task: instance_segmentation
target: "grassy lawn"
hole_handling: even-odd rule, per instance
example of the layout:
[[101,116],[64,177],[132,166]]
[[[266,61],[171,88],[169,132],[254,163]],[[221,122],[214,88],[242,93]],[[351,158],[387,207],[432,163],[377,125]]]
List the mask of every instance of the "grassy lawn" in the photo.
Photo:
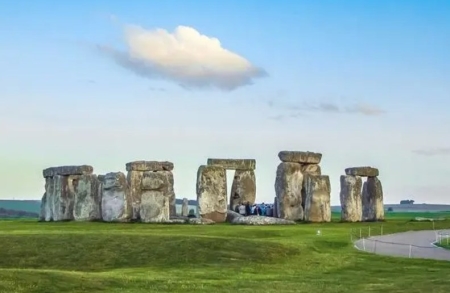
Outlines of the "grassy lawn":
[[[256,227],[223,225],[203,226],[129,224],[85,223],[39,223],[32,221],[0,221],[0,292],[43,292],[47,293],[76,292],[215,292],[318,292],[322,293],[333,292],[447,292],[450,287],[450,262],[384,257],[357,251],[351,245],[350,238],[360,233],[367,234],[370,225],[372,235],[379,233],[383,224],[383,234],[412,230],[431,229],[431,223],[414,222],[398,218],[384,223],[344,224],[339,223],[321,224],[304,224],[282,227]],[[450,228],[450,221],[436,222],[436,229]],[[316,235],[317,230],[321,230],[321,236]]]

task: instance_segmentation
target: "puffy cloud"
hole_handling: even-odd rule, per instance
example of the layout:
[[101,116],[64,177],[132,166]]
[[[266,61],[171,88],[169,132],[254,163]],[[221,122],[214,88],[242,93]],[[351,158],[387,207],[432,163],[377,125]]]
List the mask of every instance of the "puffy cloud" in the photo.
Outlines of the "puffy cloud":
[[254,79],[267,75],[263,69],[253,65],[243,57],[224,48],[218,39],[203,35],[193,28],[185,26],[179,26],[171,33],[163,29],[147,30],[137,25],[125,25],[124,35],[127,51],[121,51],[111,47],[103,46],[97,47],[103,52],[109,55],[120,65],[144,77],[155,79],[164,79],[173,81],[186,88],[202,88],[206,87],[229,91],[245,85],[252,84]]

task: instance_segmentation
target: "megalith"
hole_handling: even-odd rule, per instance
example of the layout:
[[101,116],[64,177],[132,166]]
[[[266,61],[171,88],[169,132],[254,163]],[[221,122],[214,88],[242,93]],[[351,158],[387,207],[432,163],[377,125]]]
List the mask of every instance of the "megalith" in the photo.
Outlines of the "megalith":
[[368,177],[366,182],[364,182],[362,196],[363,212],[362,217],[364,221],[375,221],[384,220],[384,212],[383,193],[382,186],[380,180],[376,177]]
[[69,188],[70,192],[74,194],[74,205],[73,216],[75,221],[94,221],[101,220],[101,193],[99,193],[100,182],[97,176],[92,174],[87,175],[73,175],[69,177]]
[[[67,221],[75,219],[75,203],[78,196],[83,196],[84,194],[78,194],[79,189],[73,188],[74,182],[76,183],[80,176],[88,176],[93,174],[93,167],[88,165],[81,165],[79,166],[67,166],[51,167],[43,170],[43,176],[46,181],[45,188],[45,192],[41,201],[41,212],[40,219],[46,221]],[[93,197],[98,197],[97,191],[96,193],[95,191]]]
[[341,220],[345,222],[360,222],[362,219],[362,200],[361,196],[362,180],[360,176],[346,175],[342,175],[340,178],[340,184],[341,188],[340,192],[341,214]]
[[251,204],[255,203],[256,197],[256,181],[255,174],[253,170],[236,170],[235,172],[230,194],[230,209],[235,211],[236,206],[242,203],[246,204],[247,202]]
[[201,165],[198,170],[197,175],[197,181],[196,188],[198,209],[198,213],[201,218],[209,219],[218,223],[225,222],[227,214],[227,186],[226,169],[220,166],[212,165]]
[[279,218],[290,220],[303,220],[304,216],[304,212],[302,204],[302,194],[303,174],[301,171],[301,165],[297,163],[283,162],[278,165],[276,174],[275,189],[277,200],[277,214]]
[[331,222],[331,203],[330,205],[331,186],[329,176],[325,175],[315,175],[305,174],[303,178],[303,193],[305,194],[304,213],[304,220],[308,222]]
[[102,202],[101,204],[102,220],[108,222],[127,222],[131,220],[133,211],[132,205],[132,201],[128,187],[126,176],[121,172],[110,172],[105,175],[102,184]]
[[256,198],[256,179],[254,170],[256,169],[256,160],[252,159],[224,159],[210,158],[206,161],[208,166],[217,166],[222,168],[226,170],[235,170],[235,172],[230,194],[229,205],[230,203],[230,209],[234,211],[236,206],[242,203],[248,203],[252,206],[255,202]]
[[[163,222],[168,220],[171,215],[176,216],[176,201],[174,189],[174,179],[172,171],[174,167],[173,163],[166,161],[135,161],[126,164],[127,176],[127,180],[132,200],[133,210],[133,220],[141,220],[144,222]],[[153,183],[144,183],[144,181]],[[142,197],[145,192],[145,198]],[[143,213],[141,209],[145,210]],[[151,208],[149,205],[153,205]]]
[[189,202],[187,198],[183,198],[182,203],[181,212],[181,216],[187,217],[189,214]]

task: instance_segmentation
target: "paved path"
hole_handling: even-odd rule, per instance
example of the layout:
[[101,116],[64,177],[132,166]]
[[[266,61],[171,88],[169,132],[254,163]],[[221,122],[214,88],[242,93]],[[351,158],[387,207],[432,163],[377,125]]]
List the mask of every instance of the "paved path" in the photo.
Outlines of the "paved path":
[[[384,255],[404,257],[419,258],[442,260],[446,260],[450,261],[450,250],[445,249],[438,247],[433,244],[437,241],[438,233],[443,234],[450,234],[450,230],[444,230],[436,231],[433,230],[429,231],[413,231],[380,236],[375,236],[364,239],[357,240],[355,243],[355,248],[364,251]],[[447,238],[443,238],[442,243],[446,243]]]

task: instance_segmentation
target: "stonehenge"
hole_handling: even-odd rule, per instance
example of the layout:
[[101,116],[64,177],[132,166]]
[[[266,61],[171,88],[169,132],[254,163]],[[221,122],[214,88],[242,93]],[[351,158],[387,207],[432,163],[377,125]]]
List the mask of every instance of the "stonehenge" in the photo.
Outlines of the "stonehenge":
[[[384,212],[383,193],[381,181],[378,179],[379,171],[378,169],[366,166],[364,167],[356,167],[344,169],[346,175],[342,175],[340,179],[341,188],[340,192],[341,212],[341,220],[345,222],[376,221],[384,220]],[[363,184],[362,177],[367,177],[367,180]]]
[[322,154],[312,152],[290,151],[282,151],[277,155],[281,161],[277,168],[275,181],[276,205],[275,209],[278,217],[283,219],[296,221],[319,222],[331,222],[331,210],[330,199],[331,189],[329,176],[322,175],[320,165]]
[[256,160],[250,159],[221,159],[209,158],[206,165],[200,165],[197,174],[197,183],[196,188],[198,209],[198,213],[201,218],[210,219],[218,223],[225,222],[227,214],[228,203],[227,202],[227,179],[226,170],[235,170],[230,197],[230,209],[234,210],[237,205],[241,203],[247,203],[254,204],[256,199],[256,180],[254,172],[256,168]]

